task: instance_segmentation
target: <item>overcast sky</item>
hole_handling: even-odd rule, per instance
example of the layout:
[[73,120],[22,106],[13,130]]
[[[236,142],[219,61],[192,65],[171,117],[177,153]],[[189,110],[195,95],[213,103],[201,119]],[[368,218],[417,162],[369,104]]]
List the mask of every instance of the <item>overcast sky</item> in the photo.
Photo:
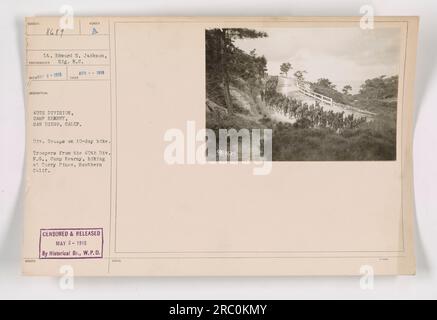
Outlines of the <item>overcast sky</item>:
[[399,65],[401,45],[401,36],[399,28],[382,28],[371,30],[365,30],[355,28],[279,28],[257,29],[259,31],[264,31],[269,35],[268,38],[236,40],[235,44],[240,48],[248,52],[256,48],[257,55],[264,55],[268,62],[268,74],[277,76],[280,72],[280,65],[284,62],[291,62],[293,69],[290,74],[298,70],[307,70],[306,79],[310,81],[315,81],[320,78],[328,78],[341,90],[345,84],[351,84],[354,92],[358,92],[360,86],[365,80],[383,75],[399,75]]

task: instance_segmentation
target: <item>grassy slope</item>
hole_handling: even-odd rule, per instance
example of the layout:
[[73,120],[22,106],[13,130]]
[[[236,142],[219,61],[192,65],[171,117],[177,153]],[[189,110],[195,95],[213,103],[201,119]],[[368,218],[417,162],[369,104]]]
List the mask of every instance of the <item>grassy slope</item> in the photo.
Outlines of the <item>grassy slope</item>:
[[273,121],[268,117],[261,118],[237,107],[235,114],[231,115],[214,113],[207,113],[206,120],[207,127],[218,132],[218,129],[263,129],[268,128],[273,129],[273,161],[313,161],[392,160],[396,160],[396,101],[385,101],[373,100],[357,102],[356,107],[378,113],[374,121],[362,124],[358,129],[348,130],[337,133],[330,129],[316,128],[311,129],[303,127],[300,123],[290,124]]

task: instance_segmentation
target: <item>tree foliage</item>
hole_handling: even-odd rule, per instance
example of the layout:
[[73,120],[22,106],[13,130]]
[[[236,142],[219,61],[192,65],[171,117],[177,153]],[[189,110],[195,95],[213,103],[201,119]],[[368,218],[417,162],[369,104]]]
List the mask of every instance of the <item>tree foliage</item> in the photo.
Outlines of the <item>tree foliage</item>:
[[343,94],[348,95],[353,88],[351,88],[353,87],[349,85],[345,85],[342,90]]
[[305,80],[305,76],[304,75],[308,72],[304,70],[299,70],[295,72],[294,75],[298,80],[303,81]]
[[208,97],[219,104],[225,105],[229,112],[233,112],[232,98],[230,94],[230,83],[237,78],[241,78],[245,80],[260,78],[264,76],[267,62],[265,58],[257,56],[255,50],[249,54],[235,46],[235,40],[238,39],[258,38],[267,37],[267,33],[245,28],[237,28],[233,29],[223,28],[219,28],[206,30],[206,63],[207,93]]
[[396,98],[398,91],[398,76],[387,77],[383,75],[379,77],[371,79],[366,80],[364,84],[361,86],[358,98],[365,99],[383,99]]
[[280,66],[280,71],[284,74],[285,74],[286,78],[288,76],[288,72],[292,69],[291,63],[287,62],[286,63],[282,63]]

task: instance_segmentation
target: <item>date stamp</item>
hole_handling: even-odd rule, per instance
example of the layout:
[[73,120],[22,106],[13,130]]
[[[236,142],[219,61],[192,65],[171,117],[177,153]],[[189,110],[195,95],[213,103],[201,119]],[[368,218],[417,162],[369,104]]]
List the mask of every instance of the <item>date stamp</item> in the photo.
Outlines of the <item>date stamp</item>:
[[103,259],[103,247],[104,243],[103,236],[103,228],[61,228],[57,229],[40,229],[39,254],[39,259]]

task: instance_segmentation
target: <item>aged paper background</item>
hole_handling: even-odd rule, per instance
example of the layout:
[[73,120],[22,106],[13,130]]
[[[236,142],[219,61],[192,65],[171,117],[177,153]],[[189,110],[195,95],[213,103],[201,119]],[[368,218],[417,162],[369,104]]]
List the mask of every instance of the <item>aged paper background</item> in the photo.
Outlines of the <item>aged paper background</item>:
[[[417,18],[377,18],[377,27],[390,26],[402,28],[403,39],[398,112],[397,160],[385,162],[296,162],[274,163],[272,174],[262,177],[252,175],[252,166],[244,165],[225,166],[199,165],[169,166],[163,162],[164,132],[171,128],[185,129],[186,121],[194,120],[200,129],[205,121],[204,29],[214,27],[325,27],[357,25],[359,18],[80,18],[80,24],[62,36],[45,34],[48,26],[56,30],[57,18],[31,18],[27,20],[27,59],[33,60],[34,51],[90,50],[105,51],[108,57],[99,62],[110,74],[102,80],[91,78],[76,79],[74,66],[64,80],[40,81],[31,78],[27,84],[28,121],[26,218],[23,268],[26,274],[57,274],[62,265],[72,265],[78,275],[250,275],[359,274],[362,266],[371,265],[377,274],[413,274],[415,270],[412,234],[413,219],[411,153],[412,109],[417,23]],[[35,144],[34,139],[106,139],[111,142],[90,149],[111,153],[102,168],[64,169],[42,174],[32,172],[34,150],[52,151],[53,145]],[[41,229],[103,228],[103,257],[94,259],[41,259]],[[31,126],[34,112],[46,107],[72,111],[83,126],[76,128],[48,128]],[[50,72],[56,75],[63,66],[36,66],[27,64],[29,76]],[[88,151],[90,145],[73,143],[62,149]],[[97,24],[100,32],[98,36],[88,34]]]

